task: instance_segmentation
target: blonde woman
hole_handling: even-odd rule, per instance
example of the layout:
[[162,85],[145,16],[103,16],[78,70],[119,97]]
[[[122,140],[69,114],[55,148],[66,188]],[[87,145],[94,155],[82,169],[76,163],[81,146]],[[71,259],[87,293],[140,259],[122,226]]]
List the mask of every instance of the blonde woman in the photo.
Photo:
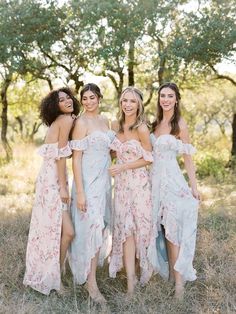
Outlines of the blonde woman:
[[113,128],[116,132],[116,136],[111,145],[111,149],[116,152],[117,159],[117,163],[110,167],[110,173],[115,179],[114,213],[113,222],[113,240],[111,258],[109,268],[110,277],[116,277],[116,273],[121,270],[124,264],[127,276],[127,280],[128,296],[133,296],[135,285],[137,281],[135,271],[135,259],[139,259],[140,270],[141,276],[140,280],[143,285],[149,280],[152,273],[152,268],[147,257],[147,249],[150,243],[152,236],[152,218],[151,191],[148,172],[146,168],[153,160],[151,151],[151,147],[149,131],[144,118],[143,96],[141,92],[134,87],[128,87],[121,93],[119,120],[113,124]]

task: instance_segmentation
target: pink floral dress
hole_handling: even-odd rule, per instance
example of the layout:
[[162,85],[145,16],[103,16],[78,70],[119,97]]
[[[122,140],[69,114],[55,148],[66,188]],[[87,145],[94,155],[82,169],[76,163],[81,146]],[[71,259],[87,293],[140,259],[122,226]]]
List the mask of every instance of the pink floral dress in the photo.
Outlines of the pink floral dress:
[[[139,260],[141,275],[140,281],[143,285],[150,279],[152,272],[152,268],[147,257],[147,249],[150,244],[152,237],[152,214],[151,193],[151,189],[148,171],[145,166],[137,169],[127,170],[122,172],[115,177],[114,205],[113,222],[113,237],[111,258],[109,268],[109,273],[111,277],[115,278],[117,272],[121,270],[123,266],[123,244],[129,236],[134,235],[136,247],[136,256]],[[112,150],[116,151],[118,164],[135,161],[143,157],[147,161],[153,161],[152,153],[144,150],[142,147],[140,142],[136,140],[129,140],[122,143],[117,137],[116,137],[110,147]]]
[[[165,236],[170,242],[180,247],[179,256],[173,268],[183,276],[185,281],[187,280],[192,281],[196,279],[196,272],[192,265],[195,249],[198,209],[198,202],[193,196],[190,188],[184,177],[176,159],[177,155],[182,154],[193,154],[196,150],[191,144],[187,144],[175,138],[175,136],[169,134],[161,135],[157,138],[151,133],[151,138],[153,149],[154,160],[152,170],[152,191],[153,213],[153,218],[156,223],[156,232],[161,230],[161,224],[165,229]],[[163,267],[161,270],[160,256],[154,246],[149,248],[149,257],[156,271],[163,274]],[[167,273],[165,277],[169,275]]]
[[60,247],[61,235],[62,213],[62,203],[59,192],[59,188],[57,168],[57,160],[61,158],[71,156],[71,150],[69,146],[59,149],[57,142],[52,144],[46,144],[42,145],[38,152],[43,158],[43,163],[36,182],[36,190],[34,206],[33,205],[26,255],[26,270],[23,283],[42,293],[48,295],[52,289],[59,290],[61,278],[60,273]]

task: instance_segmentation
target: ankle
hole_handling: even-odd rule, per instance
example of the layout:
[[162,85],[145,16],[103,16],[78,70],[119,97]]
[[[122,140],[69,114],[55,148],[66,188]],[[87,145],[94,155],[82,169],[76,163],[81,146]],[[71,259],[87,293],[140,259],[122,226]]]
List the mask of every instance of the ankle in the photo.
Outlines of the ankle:
[[91,290],[98,290],[98,286],[96,280],[95,282],[93,281],[90,282],[89,280],[87,283],[86,281],[85,287],[86,287]]

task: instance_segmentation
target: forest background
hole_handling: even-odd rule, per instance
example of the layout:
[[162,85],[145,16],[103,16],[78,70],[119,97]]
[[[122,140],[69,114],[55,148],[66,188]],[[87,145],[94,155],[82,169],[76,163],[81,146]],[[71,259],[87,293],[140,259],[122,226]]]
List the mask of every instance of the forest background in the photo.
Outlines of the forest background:
[[41,160],[34,151],[43,141],[46,129],[40,122],[38,109],[41,98],[51,90],[65,85],[71,87],[78,96],[84,83],[95,82],[100,86],[104,96],[100,109],[110,120],[114,119],[118,110],[118,99],[124,86],[134,85],[143,91],[146,114],[151,122],[155,117],[158,86],[167,81],[174,81],[179,85],[182,96],[181,107],[183,115],[189,126],[192,142],[198,150],[194,158],[200,190],[203,198],[199,216],[199,229],[196,259],[196,265],[199,275],[197,283],[190,284],[185,301],[177,304],[171,297],[172,287],[156,276],[148,287],[139,289],[135,301],[126,303],[119,291],[125,290],[124,273],[118,283],[107,278],[107,268],[102,270],[99,277],[113,313],[154,313],[190,313],[232,313],[236,310],[235,301],[236,289],[234,272],[235,266],[235,236],[236,194],[235,190],[236,142],[236,2],[232,0],[167,0],[79,0],[75,1],[29,0],[0,0],[0,99],[1,121],[0,169],[1,173],[0,194],[0,239],[0,303],[3,313],[13,313],[16,307],[18,313],[59,313],[66,309],[67,313],[84,313],[101,311],[88,302],[86,294],[81,287],[73,287],[70,273],[63,278],[73,292],[67,300],[53,295],[46,299],[35,292],[23,288],[24,261],[30,215],[33,200],[34,184]]

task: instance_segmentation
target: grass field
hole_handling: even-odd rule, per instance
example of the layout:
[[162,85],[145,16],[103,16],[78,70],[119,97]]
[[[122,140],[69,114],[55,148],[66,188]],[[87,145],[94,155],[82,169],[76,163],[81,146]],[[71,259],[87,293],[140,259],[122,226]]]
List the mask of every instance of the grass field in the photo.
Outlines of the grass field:
[[73,287],[72,279],[69,268],[63,278],[63,282],[69,287],[70,293],[67,297],[59,297],[54,291],[48,297],[36,292],[29,288],[25,288],[22,283],[25,266],[25,254],[31,209],[34,193],[34,183],[41,160],[35,154],[35,146],[18,146],[15,150],[15,160],[9,164],[1,167],[0,198],[0,313],[136,313],[161,313],[165,314],[172,313],[236,313],[236,232],[236,177],[232,175],[228,176],[223,183],[218,183],[209,178],[198,183],[203,199],[199,214],[199,223],[196,255],[194,263],[198,273],[198,280],[186,285],[186,292],[183,302],[178,302],[173,299],[173,287],[169,283],[162,280],[158,275],[154,276],[146,287],[138,287],[135,295],[132,301],[127,301],[124,294],[126,289],[125,273],[123,272],[115,279],[109,279],[107,265],[98,271],[98,281],[101,289],[108,301],[108,305],[103,308],[91,303],[87,293],[83,287]]

